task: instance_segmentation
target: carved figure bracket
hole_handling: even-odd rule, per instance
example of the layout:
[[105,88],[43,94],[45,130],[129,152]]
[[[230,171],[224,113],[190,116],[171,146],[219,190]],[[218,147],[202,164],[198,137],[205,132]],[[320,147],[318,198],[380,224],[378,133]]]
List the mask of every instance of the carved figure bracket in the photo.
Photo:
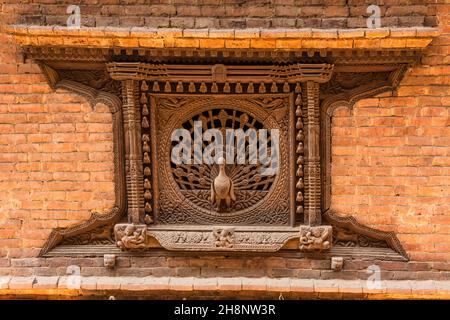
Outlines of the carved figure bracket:
[[122,224],[117,224],[115,227],[115,237],[117,240],[116,245],[123,250],[128,249],[130,250],[146,248],[147,244],[147,225]]
[[299,247],[301,251],[312,251],[319,250],[317,251],[327,250],[331,248],[332,244],[332,226],[314,226],[316,227],[308,226],[301,226],[300,229]]

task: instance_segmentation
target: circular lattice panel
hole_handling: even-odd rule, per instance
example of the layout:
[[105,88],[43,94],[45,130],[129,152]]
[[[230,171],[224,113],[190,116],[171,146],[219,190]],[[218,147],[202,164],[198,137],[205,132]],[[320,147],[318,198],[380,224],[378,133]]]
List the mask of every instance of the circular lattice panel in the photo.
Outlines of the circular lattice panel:
[[[262,224],[288,224],[290,217],[289,153],[288,146],[290,119],[289,96],[280,94],[262,98],[252,95],[223,95],[219,96],[177,95],[156,95],[152,103],[155,110],[153,137],[159,137],[155,140],[157,167],[157,201],[158,221],[162,223],[177,224],[181,223]],[[206,149],[216,138],[208,139],[201,135],[210,129],[214,129],[221,134],[224,147],[220,153],[210,152],[211,158],[216,160],[222,155],[228,162],[222,166],[223,174],[220,174],[220,167],[217,162],[211,163],[207,162],[204,156]],[[171,157],[173,149],[180,145],[180,139],[172,139],[173,131],[182,128],[191,146],[187,157],[191,162],[174,162]],[[219,175],[231,181],[232,187],[226,190],[229,202],[217,196],[220,191],[220,183],[213,183]],[[232,131],[235,135],[233,139],[235,150],[231,158],[226,152],[227,137]],[[273,174],[268,174],[262,169],[267,168],[267,162],[261,163],[261,149],[272,167],[278,168]],[[251,139],[254,135],[248,133],[252,131],[256,132],[256,161],[250,161],[251,155],[255,156],[255,145]],[[200,151],[192,143],[200,130]],[[275,141],[279,142],[277,157],[271,157]],[[263,142],[258,139],[263,128],[268,140]],[[236,132],[240,129],[245,139],[237,139]],[[278,136],[274,141],[273,130],[277,131]],[[243,153],[245,161],[241,162]]]
[[[255,132],[264,128],[263,124],[254,117],[245,112],[230,109],[216,108],[194,115],[182,124],[182,128],[190,132],[192,141],[194,141],[195,122],[201,122],[203,132],[209,129],[217,129],[222,133],[223,143],[232,142],[235,150],[243,150],[245,163],[238,164],[238,153],[234,152],[233,157],[226,159],[228,164],[224,170],[233,183],[236,199],[230,207],[220,210],[211,204],[211,185],[219,173],[219,164],[177,164],[171,163],[174,178],[183,195],[195,204],[204,208],[219,211],[233,211],[245,209],[260,201],[267,194],[275,179],[275,175],[267,175],[261,174],[262,170],[260,161],[255,164],[249,163],[251,149],[249,139],[242,139],[240,144],[231,139],[230,129],[234,132],[239,129],[243,132]],[[269,130],[267,142],[267,147],[271,151],[272,143]],[[192,160],[196,156],[192,147],[190,157]],[[206,149],[208,142],[203,141],[202,150]],[[261,146],[256,143],[258,151]]]

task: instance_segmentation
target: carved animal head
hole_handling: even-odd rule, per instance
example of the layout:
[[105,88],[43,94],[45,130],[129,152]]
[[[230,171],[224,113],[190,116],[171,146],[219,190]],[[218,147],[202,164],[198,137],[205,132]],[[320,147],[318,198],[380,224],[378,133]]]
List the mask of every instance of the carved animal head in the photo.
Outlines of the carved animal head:
[[221,156],[218,160],[218,164],[220,168],[225,168],[225,159],[222,157]]

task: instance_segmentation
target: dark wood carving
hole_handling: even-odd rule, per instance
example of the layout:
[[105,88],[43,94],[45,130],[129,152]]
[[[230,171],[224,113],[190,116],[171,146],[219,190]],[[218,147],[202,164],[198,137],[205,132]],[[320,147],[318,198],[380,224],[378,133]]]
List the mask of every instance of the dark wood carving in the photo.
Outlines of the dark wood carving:
[[147,231],[146,233],[147,225],[127,224],[122,225],[117,225],[115,232],[117,241],[116,243],[119,248],[124,249],[130,249],[134,250],[139,249],[144,249],[147,244]]
[[142,223],[144,220],[144,201],[143,197],[144,193],[143,178],[143,164],[141,140],[141,118],[138,97],[138,83],[133,80],[124,80],[122,86],[124,120],[125,152],[126,179],[128,203],[128,217],[130,222],[135,223]]
[[113,62],[107,64],[108,71],[113,78],[118,80],[131,79],[154,81],[162,81],[166,80],[175,82],[188,80],[197,83],[221,83],[225,82],[236,83],[247,83],[251,82],[258,83],[295,83],[301,81],[313,81],[319,83],[327,82],[330,78],[333,70],[333,65],[321,63],[307,64],[272,65],[259,65],[258,67],[241,65],[212,65],[154,64],[135,62]]
[[299,248],[303,251],[319,251],[331,249],[332,243],[332,227],[328,226],[300,226]]
[[[76,92],[90,99],[91,104],[102,102],[110,106],[113,113],[116,174],[116,206],[106,214],[94,213],[89,221],[71,228],[54,230],[41,255],[57,244],[105,244],[115,242],[122,250],[143,250],[154,244],[153,239],[169,250],[244,251],[277,251],[290,239],[298,239],[301,251],[328,250],[332,245],[358,247],[388,247],[407,257],[395,235],[365,227],[350,218],[341,218],[328,211],[331,185],[330,164],[331,118],[334,110],[340,106],[351,107],[357,100],[395,89],[410,63],[416,62],[420,52],[402,50],[366,53],[359,50],[296,50],[286,51],[256,50],[181,50],[149,49],[123,50],[119,48],[95,49],[26,47],[24,53],[38,61],[52,88],[62,87]],[[260,178],[255,167],[226,166],[223,175],[232,181],[235,199],[225,206],[217,206],[211,198],[213,182],[220,172],[217,165],[192,166],[167,164],[169,145],[164,138],[175,125],[188,127],[191,120],[204,117],[207,123],[224,122],[223,128],[251,123],[254,128],[282,128],[282,171],[274,178]],[[127,210],[128,223],[117,223]],[[110,232],[115,223],[114,235]],[[329,224],[323,225],[322,218]]]
[[333,243],[337,246],[366,247],[389,247],[407,259],[408,256],[394,232],[388,232],[382,231],[365,226],[359,223],[354,217],[348,216],[344,217],[338,215],[331,210],[329,210],[323,213],[324,220],[328,223],[333,226]]
[[[156,187],[154,199],[158,203],[155,207],[155,218],[159,223],[172,224],[195,223],[206,224],[237,224],[286,225],[291,223],[290,193],[289,168],[292,161],[288,146],[293,138],[289,135],[293,122],[291,94],[269,94],[262,97],[258,95],[211,95],[205,96],[176,94],[176,95],[156,94],[151,97],[152,120],[150,126],[154,128],[149,134],[153,139],[152,146],[155,146],[156,159],[153,172],[158,172],[153,183]],[[236,197],[232,207],[225,211],[218,210],[211,203],[211,187],[213,179],[218,175],[219,170],[218,165],[203,164],[199,165],[173,165],[169,159],[172,146],[170,138],[174,129],[181,128],[188,129],[193,136],[194,131],[193,122],[201,118],[205,130],[214,127],[225,132],[226,128],[247,130],[257,128],[280,129],[280,166],[277,175],[260,175],[261,165],[241,165],[237,164],[227,165],[226,172],[233,181]],[[194,148],[190,157],[194,158]]]
[[350,69],[353,73],[378,71],[393,71],[401,64],[410,64],[418,62],[423,51],[419,49],[415,50],[398,48],[389,50],[345,49],[313,49],[303,48],[287,50],[259,49],[192,49],[188,48],[182,49],[148,48],[131,49],[117,48],[86,48],[80,47],[32,46],[23,46],[25,57],[39,61],[43,61],[57,69],[65,68],[79,64],[89,64],[89,68],[83,68],[89,70],[94,62],[102,67],[106,62],[117,61],[124,61],[145,62],[153,64],[182,64],[189,63],[194,64],[199,61],[211,63],[230,65],[236,65],[244,63],[251,64],[289,64],[293,62],[318,63],[332,63],[337,67],[336,71],[343,69]]
[[112,244],[116,241],[114,241],[113,224],[105,224],[91,230],[87,230],[81,234],[73,236],[69,236],[65,238],[61,241],[61,245],[103,245]]
[[296,156],[296,167],[295,171],[296,181],[295,185],[296,193],[296,217],[295,221],[301,224],[304,220],[304,186],[304,169],[303,167],[305,163],[304,151],[305,149],[305,140],[304,127],[302,113],[302,102],[301,85],[298,83],[295,88],[296,97],[295,100],[295,112],[296,120],[295,124],[296,136],[296,144],[295,148]]
[[102,92],[110,93],[117,96],[122,97],[121,93],[121,82],[111,79],[106,69],[90,70],[77,70],[66,69],[62,70],[58,70],[59,77],[62,79],[75,81],[78,82]]

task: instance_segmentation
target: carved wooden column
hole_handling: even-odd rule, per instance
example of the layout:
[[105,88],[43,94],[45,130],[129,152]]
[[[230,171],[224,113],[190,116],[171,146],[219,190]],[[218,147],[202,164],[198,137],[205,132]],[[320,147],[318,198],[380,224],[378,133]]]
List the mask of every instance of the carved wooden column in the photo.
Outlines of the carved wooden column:
[[307,81],[305,87],[303,98],[303,108],[302,112],[305,136],[304,155],[304,208],[305,224],[312,226],[320,225],[321,221],[321,193],[320,170],[320,123],[319,100],[319,85],[317,82]]
[[304,176],[304,217],[305,225],[300,227],[299,250],[304,251],[327,250],[331,248],[332,244],[332,227],[321,225],[321,189],[320,158],[320,126],[319,83],[311,81],[307,81],[304,86],[302,110],[304,139],[304,156],[303,160]]
[[129,222],[137,224],[142,223],[144,214],[143,182],[141,139],[141,128],[140,113],[138,99],[138,82],[133,80],[125,80],[123,83],[123,102],[125,145],[126,150],[125,154],[126,164],[126,181],[128,200],[128,218]]

